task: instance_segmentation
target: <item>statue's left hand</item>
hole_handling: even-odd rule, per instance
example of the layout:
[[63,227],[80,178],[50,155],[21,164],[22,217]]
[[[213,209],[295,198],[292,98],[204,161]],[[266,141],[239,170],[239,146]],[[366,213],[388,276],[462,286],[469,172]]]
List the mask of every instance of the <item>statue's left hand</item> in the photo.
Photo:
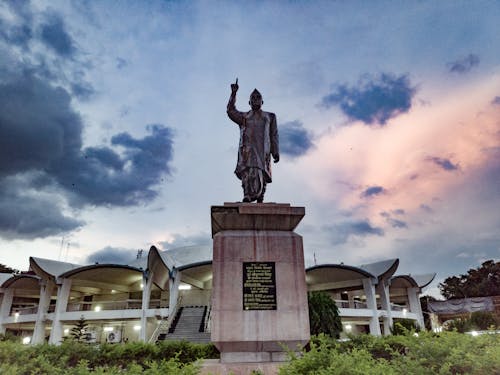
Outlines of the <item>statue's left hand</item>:
[[275,154],[274,156],[273,154],[274,163],[278,163],[280,159],[280,158],[279,154]]

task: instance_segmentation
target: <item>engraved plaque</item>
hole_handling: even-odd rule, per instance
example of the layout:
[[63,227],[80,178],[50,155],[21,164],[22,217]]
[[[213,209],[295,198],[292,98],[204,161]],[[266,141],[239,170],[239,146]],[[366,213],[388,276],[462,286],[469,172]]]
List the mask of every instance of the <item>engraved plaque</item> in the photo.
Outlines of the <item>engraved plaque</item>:
[[276,287],[275,262],[243,262],[243,310],[277,310],[276,295]]

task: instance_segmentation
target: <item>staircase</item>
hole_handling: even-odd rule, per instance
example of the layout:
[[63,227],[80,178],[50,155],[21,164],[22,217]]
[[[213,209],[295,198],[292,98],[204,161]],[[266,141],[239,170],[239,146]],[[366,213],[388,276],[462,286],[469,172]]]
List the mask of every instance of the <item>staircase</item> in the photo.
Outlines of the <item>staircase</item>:
[[180,316],[178,317],[177,324],[173,328],[173,332],[163,335],[158,336],[158,340],[182,340],[199,343],[206,343],[210,342],[210,333],[206,332],[200,332],[200,327],[202,327],[206,306],[202,306],[200,307],[183,307],[179,312]]

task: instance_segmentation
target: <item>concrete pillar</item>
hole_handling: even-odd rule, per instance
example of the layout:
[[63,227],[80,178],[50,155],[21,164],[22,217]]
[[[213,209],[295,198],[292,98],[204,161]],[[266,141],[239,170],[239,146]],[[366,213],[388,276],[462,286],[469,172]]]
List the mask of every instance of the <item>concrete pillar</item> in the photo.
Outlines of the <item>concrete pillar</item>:
[[177,306],[178,299],[179,293],[179,287],[181,279],[181,272],[180,272],[176,270],[172,271],[171,276],[169,280],[169,315],[174,311],[176,310]]
[[147,318],[146,313],[149,308],[150,299],[153,281],[152,273],[148,275],[145,271],[143,274],[143,280],[142,303],[141,326],[139,337],[139,341],[146,342],[147,340]]
[[14,290],[9,288],[3,290],[3,295],[2,302],[0,306],[0,334],[4,334],[6,330],[6,329],[3,323],[4,319],[9,316],[12,305],[14,294]]
[[384,280],[379,286],[378,290],[380,295],[381,303],[382,310],[386,310],[386,316],[383,317],[383,334],[386,335],[392,334],[390,330],[393,325],[393,321],[392,314],[389,290],[390,280]]
[[375,285],[374,285],[376,281],[371,279],[363,279],[363,286],[366,298],[367,308],[372,310],[372,316],[370,319],[370,334],[376,336],[380,336],[381,334],[379,322],[375,291]]
[[349,308],[353,309],[356,308],[354,297],[354,296],[353,292],[349,292],[348,295],[348,300]]
[[52,324],[51,335],[50,333],[49,343],[52,344],[58,345],[61,343],[63,334],[63,329],[61,320],[62,316],[66,311],[71,289],[71,279],[63,279],[59,284],[58,282],[57,299],[54,314],[54,318]]
[[412,288],[407,288],[407,293],[409,304],[410,312],[411,312],[417,315],[417,322],[420,327],[420,328],[424,329],[425,327],[424,322],[423,315],[419,298],[419,294],[420,290],[419,288],[414,287]]
[[46,318],[46,314],[48,310],[53,290],[53,284],[45,280],[40,280],[40,295],[36,320],[33,335],[31,340],[31,344],[40,344],[44,342],[45,338]]

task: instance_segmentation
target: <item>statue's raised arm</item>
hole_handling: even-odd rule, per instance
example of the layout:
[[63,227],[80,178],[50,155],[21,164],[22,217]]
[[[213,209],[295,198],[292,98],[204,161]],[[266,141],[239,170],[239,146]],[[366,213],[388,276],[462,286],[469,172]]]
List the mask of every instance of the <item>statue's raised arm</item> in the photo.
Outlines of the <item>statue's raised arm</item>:
[[243,202],[253,202],[262,203],[266,188],[266,184],[272,182],[271,165],[270,161],[272,156],[276,164],[279,160],[279,143],[276,116],[274,113],[262,111],[261,106],[263,105],[262,94],[256,89],[252,92],[249,103],[252,109],[247,112],[241,112],[236,109],[236,94],[239,88],[238,83],[238,78],[235,83],[231,84],[231,93],[227,107],[227,113],[230,119],[239,125],[240,129],[240,138],[238,154],[238,159],[235,172],[236,176],[242,181],[242,185],[244,192]]

